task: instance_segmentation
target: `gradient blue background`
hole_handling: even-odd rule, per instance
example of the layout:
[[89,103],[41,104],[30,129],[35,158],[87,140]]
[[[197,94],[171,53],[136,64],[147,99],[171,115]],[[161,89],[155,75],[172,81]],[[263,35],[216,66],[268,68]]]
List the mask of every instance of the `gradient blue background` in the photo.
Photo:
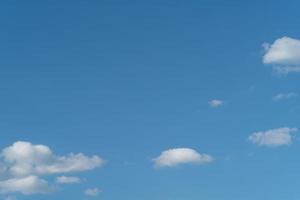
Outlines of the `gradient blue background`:
[[[20,200],[39,199],[92,199],[83,195],[85,188],[98,187],[104,191],[93,199],[114,200],[268,200],[300,200],[300,168],[300,142],[298,138],[292,146],[273,149],[260,148],[248,143],[247,138],[252,132],[285,126],[298,127],[300,117],[300,102],[297,98],[282,102],[272,102],[272,96],[281,92],[300,92],[300,75],[292,74],[285,77],[273,76],[271,67],[262,65],[263,44],[284,36],[299,38],[300,1],[269,0],[269,1],[208,0],[188,1],[117,1],[111,0],[91,1],[8,1],[0,2],[0,145],[1,149],[19,140],[48,145],[56,153],[62,155],[71,152],[82,152],[88,155],[97,154],[107,160],[106,165],[93,171],[81,173],[77,176],[87,180],[82,184],[65,186],[57,193],[46,196],[17,196]],[[186,166],[157,170],[153,168],[152,158],[158,156],[161,151],[172,147],[189,147],[214,156],[215,162],[205,166]],[[213,98],[225,100],[225,105],[217,109],[210,108],[207,102]],[[50,181],[55,177],[47,177]]]

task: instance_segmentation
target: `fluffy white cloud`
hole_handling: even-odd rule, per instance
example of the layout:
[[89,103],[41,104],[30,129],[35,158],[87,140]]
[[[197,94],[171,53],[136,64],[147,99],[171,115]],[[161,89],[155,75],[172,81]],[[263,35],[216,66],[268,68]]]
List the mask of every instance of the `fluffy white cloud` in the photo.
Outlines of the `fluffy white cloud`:
[[10,193],[17,192],[21,193],[25,195],[38,194],[45,194],[50,192],[54,190],[48,185],[48,182],[36,176],[27,176],[29,177],[17,178],[13,178],[2,181],[0,181],[0,193]]
[[214,99],[212,100],[211,100],[208,102],[210,106],[215,108],[218,107],[222,106],[224,103],[222,100]]
[[41,145],[34,145],[28,142],[19,141],[14,143],[13,145],[6,148],[2,151],[2,156],[8,168],[8,172],[14,176],[38,175],[53,174],[60,173],[75,172],[89,170],[93,169],[102,165],[104,161],[100,157],[96,156],[88,157],[81,153],[77,154],[70,154],[66,156],[58,156],[54,154],[47,146]]
[[158,157],[153,159],[156,168],[157,167],[171,167],[176,166],[182,164],[189,164],[187,163],[196,164],[203,164],[208,163],[213,161],[213,157],[207,154],[201,154],[199,153],[195,150],[188,148],[173,148],[175,149],[171,149],[163,151]]
[[284,37],[277,39],[272,45],[266,44],[265,45],[266,52],[263,58],[263,62],[266,64],[272,64],[295,65],[300,64],[300,40],[295,39],[288,37]]
[[300,40],[295,39],[288,37],[283,37],[278,39],[272,44],[265,43],[264,45],[265,49],[265,53],[263,57],[263,63],[266,64],[271,64],[273,67],[274,72],[281,74],[287,74],[293,72],[300,72]]
[[[95,155],[90,157],[81,153],[77,154],[72,153],[64,156],[55,155],[50,148],[44,145],[35,145],[28,142],[19,141],[1,151],[0,170],[0,193],[14,193],[16,192],[28,195],[30,194],[45,193],[52,191],[47,181],[41,178],[42,176],[54,174],[71,173],[89,170],[99,167],[104,163],[103,159]],[[78,182],[81,180],[74,177],[66,177],[62,176],[57,179],[58,182],[63,183],[73,183]]]
[[96,188],[89,188],[91,189],[86,189],[84,193],[86,194],[84,195],[91,196],[96,196],[102,191],[100,189]]
[[56,178],[56,182],[62,184],[74,184],[79,183],[81,182],[80,178],[76,177],[68,176],[61,176]]
[[284,100],[289,99],[295,97],[299,96],[298,95],[298,94],[292,92],[290,93],[280,93],[274,96],[273,95],[273,100],[276,101]]
[[297,131],[297,128],[293,128],[283,127],[284,128],[273,129],[265,131],[256,132],[252,134],[248,137],[249,141],[260,146],[275,147],[281,146],[284,145],[288,145],[292,143],[292,133]]

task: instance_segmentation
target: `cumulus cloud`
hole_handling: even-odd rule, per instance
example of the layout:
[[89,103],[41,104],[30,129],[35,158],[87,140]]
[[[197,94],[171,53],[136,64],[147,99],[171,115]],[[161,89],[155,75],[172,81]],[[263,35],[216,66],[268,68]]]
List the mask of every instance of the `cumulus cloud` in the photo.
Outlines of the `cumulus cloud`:
[[86,194],[84,195],[91,196],[95,196],[100,195],[98,194],[102,191],[98,188],[89,188],[91,189],[86,189],[84,193]]
[[210,106],[216,108],[222,106],[224,103],[222,100],[214,99],[212,100],[211,100],[208,102]]
[[275,101],[277,101],[289,99],[295,97],[299,96],[298,95],[297,93],[290,92],[292,93],[280,93],[272,97],[274,98],[271,98]]
[[0,193],[10,193],[17,192],[21,193],[25,195],[38,194],[44,194],[49,193],[54,190],[48,185],[48,182],[36,176],[27,176],[29,177],[17,178],[13,178],[2,181],[0,181]]
[[17,142],[3,150],[2,155],[9,168],[8,169],[9,173],[15,176],[23,176],[31,174],[41,175],[61,173],[74,172],[89,170],[96,168],[103,164],[103,160],[97,156],[88,157],[81,153],[77,154],[70,154],[66,156],[57,156],[51,151],[49,147],[42,145],[34,145],[28,142]]
[[56,178],[56,182],[62,184],[74,184],[81,183],[81,182],[80,178],[76,177],[68,176],[61,176]]
[[266,43],[263,45],[265,49],[265,53],[263,57],[263,63],[265,64],[269,64],[273,66],[273,71],[276,73],[283,74],[287,74],[293,72],[300,72],[300,40],[295,39],[288,37],[283,37],[276,40],[275,40],[273,44],[270,44]]
[[153,159],[155,167],[171,167],[183,164],[202,164],[209,163],[213,161],[213,157],[207,154],[201,154],[196,151],[196,150],[188,148],[173,148],[175,149],[171,149],[163,151],[158,157]]
[[[53,191],[49,186],[47,181],[41,178],[43,176],[55,174],[70,173],[91,170],[101,166],[104,162],[103,159],[95,155],[90,157],[81,153],[75,154],[72,153],[64,156],[55,155],[50,148],[44,145],[35,145],[28,142],[19,141],[6,148],[1,152],[0,169],[0,193],[13,193],[18,192],[26,195],[42,193],[43,194]],[[57,178],[58,181],[66,183],[76,182],[80,181],[73,177],[62,177]]]
[[275,147],[286,145],[288,145],[292,143],[292,137],[293,139],[292,133],[296,132],[298,130],[297,128],[293,128],[283,127],[284,128],[273,129],[265,131],[256,132],[250,135],[248,138],[249,141],[260,146]]

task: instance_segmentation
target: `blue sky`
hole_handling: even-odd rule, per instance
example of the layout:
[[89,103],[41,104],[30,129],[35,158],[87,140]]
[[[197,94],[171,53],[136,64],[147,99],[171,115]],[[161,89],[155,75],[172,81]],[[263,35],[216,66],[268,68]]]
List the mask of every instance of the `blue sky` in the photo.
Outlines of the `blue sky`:
[[[300,58],[299,1],[239,1],[235,0],[165,1],[12,1],[0,2],[1,37],[0,54],[0,132],[1,136],[0,145],[1,152],[0,169],[0,198],[7,200],[55,199],[156,200],[230,200],[234,199],[251,200],[299,200],[300,176],[298,172],[300,165],[300,139],[297,135],[300,115],[299,91],[300,77]],[[69,180],[63,183],[56,181],[57,177]]]

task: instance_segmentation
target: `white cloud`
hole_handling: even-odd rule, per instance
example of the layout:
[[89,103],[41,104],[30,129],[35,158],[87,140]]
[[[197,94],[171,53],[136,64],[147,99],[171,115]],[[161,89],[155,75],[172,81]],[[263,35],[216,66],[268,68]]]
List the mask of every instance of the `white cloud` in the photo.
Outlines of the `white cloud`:
[[272,44],[265,43],[264,45],[263,45],[265,49],[265,53],[263,57],[263,63],[265,64],[269,64],[273,66],[273,71],[276,73],[283,74],[287,74],[293,72],[300,72],[300,40],[295,39],[288,37],[283,37],[278,39]]
[[265,131],[256,132],[250,135],[248,138],[249,141],[260,146],[275,147],[281,146],[284,145],[288,145],[292,143],[292,133],[297,131],[298,130],[297,128],[293,128],[283,127],[284,128],[273,129]]
[[213,161],[213,157],[207,154],[201,154],[194,150],[189,148],[173,148],[175,149],[171,149],[163,151],[158,157],[153,159],[156,168],[157,167],[171,167],[176,166],[182,164],[189,164],[187,163],[196,164],[202,164],[209,163]]
[[76,177],[68,176],[61,176],[56,178],[56,182],[62,184],[72,184],[81,183],[81,182],[80,178]]
[[292,72],[299,73],[300,71],[300,66],[273,66],[273,71],[275,74],[286,75],[290,73],[294,73]]
[[284,37],[277,39],[273,44],[269,45],[270,44],[265,44],[265,48],[266,52],[263,58],[263,62],[266,64],[270,64],[289,65],[295,65],[300,64],[300,40],[295,39],[288,37]]
[[100,195],[98,194],[102,191],[100,189],[96,188],[89,188],[91,189],[86,189],[84,193],[86,194],[84,195],[91,196],[95,196]]
[[25,195],[38,194],[44,194],[49,193],[54,190],[48,185],[48,182],[36,176],[27,176],[29,177],[19,178],[12,178],[7,180],[1,181],[0,182],[0,193],[12,193],[17,192],[21,193]]
[[214,99],[212,100],[211,100],[208,102],[210,106],[215,108],[218,107],[222,106],[224,103],[222,100]]
[[5,162],[8,166],[8,172],[14,176],[39,175],[76,172],[89,170],[93,169],[102,165],[104,161],[100,157],[96,156],[88,157],[81,153],[77,154],[71,154],[64,156],[58,156],[54,154],[47,146],[41,145],[34,145],[28,142],[23,142],[19,141],[14,143],[13,145],[6,148],[2,152],[2,156]]
[[277,101],[289,99],[295,97],[299,96],[297,95],[299,94],[291,92],[289,93],[280,93],[272,97],[274,98],[271,98],[275,101]]
[[[40,193],[44,194],[53,191],[49,186],[47,181],[41,178],[42,176],[54,174],[71,173],[95,169],[96,168],[101,166],[104,162],[100,157],[95,155],[90,157],[81,153],[77,154],[72,153],[64,156],[55,155],[50,148],[44,145],[34,145],[29,142],[19,141],[1,151],[0,170],[0,193],[21,193],[27,195]],[[75,178],[77,177],[63,177],[63,176],[56,179],[62,183],[74,183],[80,181]]]

